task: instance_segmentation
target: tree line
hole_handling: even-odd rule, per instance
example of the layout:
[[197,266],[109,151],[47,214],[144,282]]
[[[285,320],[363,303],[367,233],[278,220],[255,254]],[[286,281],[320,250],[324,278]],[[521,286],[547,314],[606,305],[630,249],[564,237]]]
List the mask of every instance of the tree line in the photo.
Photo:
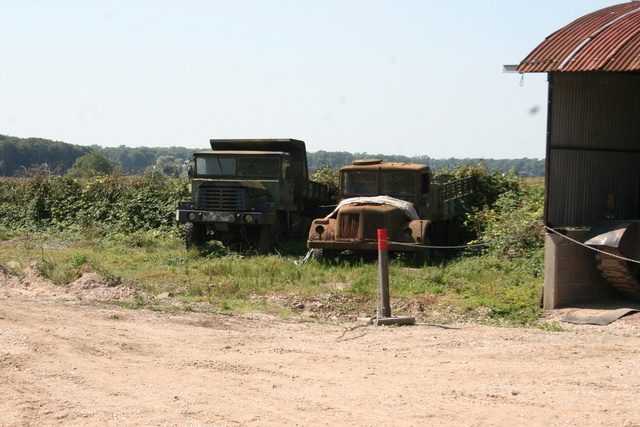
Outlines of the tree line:
[[540,177],[544,176],[545,170],[545,160],[533,158],[503,159],[461,158],[446,158],[436,159],[425,155],[421,156],[412,156],[359,153],[318,151],[313,153],[308,153],[309,170],[315,171],[324,166],[328,166],[335,168],[350,164],[353,160],[360,159],[380,159],[384,161],[423,164],[430,166],[431,170],[446,169],[462,166],[470,166],[483,164],[487,169],[500,171],[504,173],[514,170],[523,177]]
[[94,150],[89,147],[79,146],[52,140],[37,138],[20,138],[0,135],[0,175],[5,176],[12,176],[20,173],[23,169],[28,168],[34,165],[42,165],[46,164],[50,170],[65,173],[75,162],[78,158],[90,153]]
[[[185,174],[185,164],[196,150],[182,147],[129,147],[122,145],[118,147],[82,146],[40,138],[22,138],[0,135],[0,176],[16,176],[35,166],[40,167],[45,164],[47,169],[55,174],[80,173],[86,170],[93,170],[104,173],[119,172],[130,175],[141,174],[151,169],[170,177],[179,177]],[[351,163],[354,159],[375,158],[387,161],[427,164],[434,170],[482,164],[488,169],[506,172],[514,170],[523,177],[537,177],[544,176],[545,160],[532,158],[508,159],[452,158],[436,159],[425,156],[409,156],[395,155],[320,151],[308,153],[309,170],[313,172],[324,167],[338,168]]]

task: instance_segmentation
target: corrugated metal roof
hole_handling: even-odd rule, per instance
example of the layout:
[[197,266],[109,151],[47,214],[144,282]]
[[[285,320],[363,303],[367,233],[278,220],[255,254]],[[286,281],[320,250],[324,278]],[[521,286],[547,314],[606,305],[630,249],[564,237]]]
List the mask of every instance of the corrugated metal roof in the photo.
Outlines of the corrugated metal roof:
[[612,6],[593,12],[582,17],[553,33],[549,36],[522,61],[517,68],[518,72],[586,71],[635,71],[640,70],[640,1],[632,1],[627,3]]

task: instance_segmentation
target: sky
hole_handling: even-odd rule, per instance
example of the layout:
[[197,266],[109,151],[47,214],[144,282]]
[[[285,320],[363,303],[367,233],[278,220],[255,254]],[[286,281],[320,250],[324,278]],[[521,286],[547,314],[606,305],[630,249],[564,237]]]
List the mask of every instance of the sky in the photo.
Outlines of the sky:
[[297,138],[305,141],[309,152],[324,151],[452,158],[545,158],[547,74],[503,74],[503,64],[517,64],[550,34],[585,14],[623,2],[602,0],[457,0],[153,0],[0,0],[0,53],[0,134],[23,138],[38,137],[80,145],[208,148],[209,138]]

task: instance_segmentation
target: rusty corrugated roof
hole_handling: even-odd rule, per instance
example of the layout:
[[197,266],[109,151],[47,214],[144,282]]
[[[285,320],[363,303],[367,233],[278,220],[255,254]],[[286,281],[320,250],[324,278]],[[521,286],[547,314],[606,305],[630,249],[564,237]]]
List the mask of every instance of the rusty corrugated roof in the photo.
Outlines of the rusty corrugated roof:
[[627,3],[611,6],[585,15],[550,35],[523,60],[517,68],[518,72],[586,71],[633,71],[640,70],[640,1],[632,1]]

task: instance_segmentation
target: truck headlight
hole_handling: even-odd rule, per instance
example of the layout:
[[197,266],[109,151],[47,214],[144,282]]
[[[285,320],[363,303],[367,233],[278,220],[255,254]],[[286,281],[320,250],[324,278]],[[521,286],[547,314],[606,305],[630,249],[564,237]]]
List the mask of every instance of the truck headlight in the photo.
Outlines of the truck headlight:
[[254,218],[253,217],[251,214],[248,214],[244,216],[244,217],[245,222],[249,222],[248,223],[252,222]]
[[187,216],[189,220],[195,220],[196,218],[196,213],[192,212],[189,212]]

